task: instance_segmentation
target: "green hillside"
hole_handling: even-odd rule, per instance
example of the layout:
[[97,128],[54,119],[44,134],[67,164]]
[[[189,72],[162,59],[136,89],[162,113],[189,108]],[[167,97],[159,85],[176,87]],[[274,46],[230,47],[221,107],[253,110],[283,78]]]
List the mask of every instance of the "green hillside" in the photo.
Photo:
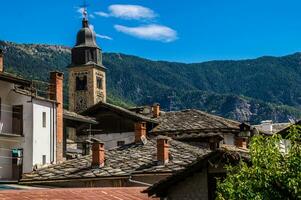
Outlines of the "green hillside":
[[[149,104],[159,102],[165,110],[175,110],[189,108],[196,108],[227,117],[243,121],[249,121],[256,123],[262,120],[270,119],[281,122],[290,119],[298,119],[301,115],[300,107],[301,103],[301,53],[282,57],[264,57],[252,60],[232,61],[217,61],[189,64],[153,61],[137,57],[114,53],[104,53],[104,65],[108,68],[107,75],[107,84],[109,96],[109,101],[119,105],[126,106]],[[6,42],[0,42],[0,48],[4,49],[6,70],[22,75],[28,78],[47,80],[49,75],[49,71],[56,70],[65,71],[65,81],[68,75],[66,66],[70,63],[70,49],[65,47],[44,45],[25,45]]]

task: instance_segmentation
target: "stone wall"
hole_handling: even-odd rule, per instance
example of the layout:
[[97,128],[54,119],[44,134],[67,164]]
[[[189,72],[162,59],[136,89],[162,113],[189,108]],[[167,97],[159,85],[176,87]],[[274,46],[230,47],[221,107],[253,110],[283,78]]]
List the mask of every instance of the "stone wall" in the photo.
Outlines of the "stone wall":
[[171,187],[167,193],[167,199],[170,200],[208,200],[208,191],[207,176],[207,172],[208,171],[204,170],[202,172],[196,173],[193,176],[189,177],[183,181]]

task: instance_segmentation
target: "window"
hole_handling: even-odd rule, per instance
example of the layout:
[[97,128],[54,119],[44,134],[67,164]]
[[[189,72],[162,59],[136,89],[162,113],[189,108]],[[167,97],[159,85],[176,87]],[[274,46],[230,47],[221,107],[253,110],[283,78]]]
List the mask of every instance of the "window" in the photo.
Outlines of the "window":
[[42,115],[42,124],[43,128],[46,128],[46,112],[43,112]]
[[23,105],[14,105],[12,108],[12,124],[14,125],[13,128],[13,134],[19,135],[23,135]]
[[42,158],[42,164],[45,165],[46,163],[46,155],[43,155]]
[[125,143],[125,141],[117,141],[117,146],[119,147],[124,145]]
[[84,76],[77,76],[76,79],[76,90],[79,91],[87,90],[87,76],[83,75]]
[[101,77],[97,77],[97,88],[99,89],[103,89],[102,84],[102,78]]

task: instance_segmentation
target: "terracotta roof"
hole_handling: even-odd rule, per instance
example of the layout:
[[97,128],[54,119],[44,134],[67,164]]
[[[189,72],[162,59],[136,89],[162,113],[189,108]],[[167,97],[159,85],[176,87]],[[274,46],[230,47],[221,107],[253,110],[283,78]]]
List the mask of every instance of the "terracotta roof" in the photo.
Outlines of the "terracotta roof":
[[156,133],[163,133],[174,132],[172,133],[181,132],[208,132],[235,131],[239,131],[239,127],[240,123],[239,122],[227,119],[217,116],[206,113],[199,110],[192,109],[188,109],[188,110],[169,112],[162,113],[158,119],[160,124],[154,128],[151,132]]
[[146,188],[136,187],[124,187],[122,188],[72,188],[50,189],[45,189],[23,190],[6,190],[0,191],[0,199],[11,200],[22,200],[26,199],[35,200],[40,200],[44,199],[51,200],[68,200],[72,199],[83,200],[89,199],[114,200],[149,200],[151,199],[156,200],[158,198],[151,198],[144,194],[140,192]]
[[64,119],[70,119],[68,120],[83,122],[93,124],[98,124],[98,122],[93,118],[81,115],[74,112],[70,111],[64,109],[63,113]]
[[128,176],[138,174],[161,173],[172,173],[185,168],[186,165],[191,163],[197,159],[211,152],[209,149],[196,147],[185,143],[173,140],[169,140],[170,148],[169,153],[170,161],[165,165],[158,165],[156,156],[157,152],[156,142],[156,138],[149,139],[145,145],[141,144],[132,144],[106,151],[105,154],[105,166],[98,169],[91,169],[91,156],[92,155],[66,161],[60,164],[53,165],[28,174],[24,174],[21,181],[28,181],[32,182],[37,181],[45,181],[62,179],[64,180],[78,178],[82,179],[86,178],[113,177]]
[[203,167],[206,167],[207,162],[210,161],[210,163],[216,162],[213,160],[218,160],[217,164],[222,162],[228,164],[232,163],[233,164],[239,163],[237,162],[242,159],[249,161],[249,157],[248,150],[238,148],[234,146],[229,145],[225,145],[216,151],[210,153],[198,159],[192,163],[188,165],[185,169],[183,169],[164,179],[159,181],[142,192],[146,193],[150,196],[155,195],[161,197],[168,189],[176,184],[181,181],[188,178],[188,177],[193,176],[194,173],[201,171]]
[[127,117],[134,120],[144,121],[146,122],[157,123],[157,120],[143,115],[141,114],[136,113],[124,108],[111,104],[103,102],[100,102],[92,106],[85,111],[80,114],[85,115],[86,115],[90,116],[96,113],[99,113],[99,111],[108,110],[116,113],[122,116]]

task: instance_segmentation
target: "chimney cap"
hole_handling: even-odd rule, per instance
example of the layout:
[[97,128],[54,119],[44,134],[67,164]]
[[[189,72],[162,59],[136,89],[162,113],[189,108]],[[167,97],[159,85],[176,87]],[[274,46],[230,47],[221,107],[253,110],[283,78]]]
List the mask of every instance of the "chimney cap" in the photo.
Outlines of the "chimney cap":
[[161,135],[160,134],[157,138],[157,140],[170,140],[171,138],[167,136]]
[[92,144],[94,142],[90,140],[85,140],[84,143]]
[[94,143],[104,144],[103,143],[100,139],[95,138],[91,138],[91,142]]

